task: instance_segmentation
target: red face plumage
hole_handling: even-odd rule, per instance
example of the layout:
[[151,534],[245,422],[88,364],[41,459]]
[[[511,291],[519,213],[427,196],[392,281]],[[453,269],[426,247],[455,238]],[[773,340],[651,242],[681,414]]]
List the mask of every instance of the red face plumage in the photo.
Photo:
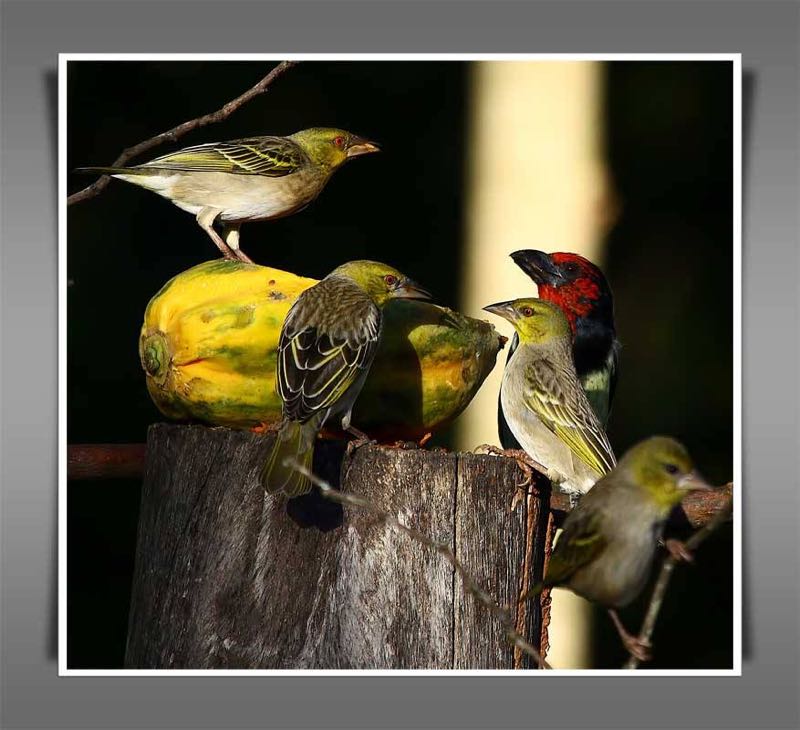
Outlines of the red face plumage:
[[574,334],[577,319],[588,315],[603,295],[602,274],[596,266],[581,256],[573,253],[552,253],[549,258],[564,274],[566,280],[558,286],[542,283],[538,285],[539,297],[558,305],[566,315]]

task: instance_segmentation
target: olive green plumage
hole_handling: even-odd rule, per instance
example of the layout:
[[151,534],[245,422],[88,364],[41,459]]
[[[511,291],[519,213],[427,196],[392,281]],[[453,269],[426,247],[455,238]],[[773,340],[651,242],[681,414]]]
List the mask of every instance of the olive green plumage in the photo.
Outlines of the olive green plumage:
[[287,458],[310,470],[316,436],[330,416],[340,416],[343,430],[350,430],[351,412],[374,358],[383,328],[383,308],[390,300],[400,298],[429,298],[428,293],[398,271],[384,264],[368,261],[354,261],[342,265],[317,284],[303,292],[289,311],[282,327],[278,349],[276,386],[282,402],[283,419],[275,438],[275,442],[261,474],[261,483],[268,492],[281,492],[291,497],[310,491],[311,483]]
[[575,497],[588,491],[599,478],[611,470],[616,464],[614,453],[604,429],[587,398],[576,373],[572,353],[572,334],[565,316],[555,304],[539,299],[529,298],[495,304],[484,308],[510,321],[519,336],[519,345],[507,363],[502,381],[500,398],[503,414],[516,440],[530,457],[546,468],[548,477],[564,491]]
[[[264,136],[188,147],[156,158],[146,163],[125,168],[105,167],[78,168],[83,172],[103,173],[153,191],[196,216],[198,222],[226,257],[250,260],[239,248],[239,228],[242,223],[283,217],[303,209],[318,196],[334,172],[350,159],[379,150],[376,144],[344,130],[329,128],[311,128],[286,136]],[[218,221],[223,227],[223,240],[212,226]]]
[[666,520],[673,509],[690,490],[706,490],[710,488],[695,471],[691,458],[684,446],[672,438],[655,435],[635,445],[624,454],[616,468],[597,482],[568,515],[554,549],[543,582],[532,589],[528,595],[536,595],[545,587],[563,586],[582,596],[607,608],[627,649],[641,658],[647,653],[636,638],[625,631],[614,609],[626,606],[637,597],[646,583]]

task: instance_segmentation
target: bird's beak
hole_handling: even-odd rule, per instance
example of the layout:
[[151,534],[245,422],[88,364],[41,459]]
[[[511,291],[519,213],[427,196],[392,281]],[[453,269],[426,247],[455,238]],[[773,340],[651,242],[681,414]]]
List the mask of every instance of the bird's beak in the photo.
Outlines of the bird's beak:
[[351,139],[346,151],[346,157],[351,158],[380,151],[380,146],[376,143],[360,137],[354,136]]
[[393,294],[394,298],[427,300],[431,299],[431,294],[412,280],[408,278],[403,278]]
[[696,472],[692,471],[682,477],[678,482],[678,487],[686,491],[709,491],[714,489]]
[[559,270],[553,263],[551,257],[547,253],[537,250],[521,250],[511,253],[510,255],[514,262],[538,285],[543,284],[553,286],[558,286],[564,282],[564,277]]
[[483,308],[486,311],[501,317],[513,323],[516,318],[516,310],[514,309],[513,302],[509,301],[507,301],[489,305]]

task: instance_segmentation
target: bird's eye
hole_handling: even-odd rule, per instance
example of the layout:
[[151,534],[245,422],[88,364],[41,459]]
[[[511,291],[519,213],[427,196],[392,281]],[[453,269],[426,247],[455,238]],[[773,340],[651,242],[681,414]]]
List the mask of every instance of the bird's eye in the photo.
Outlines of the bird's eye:
[[571,274],[576,273],[578,269],[577,265],[573,263],[570,263],[565,266],[567,272]]
[[338,137],[334,138],[333,143],[336,147],[341,148],[343,147],[345,143],[345,139],[341,136],[336,136]]
[[398,279],[395,275],[389,274],[384,276],[384,280],[385,284],[389,287],[393,287],[398,283]]
[[678,473],[679,469],[676,465],[672,464],[666,464],[664,468],[670,475],[674,475]]
[[531,307],[524,307],[521,311],[522,315],[526,317],[530,317],[533,315],[533,311]]

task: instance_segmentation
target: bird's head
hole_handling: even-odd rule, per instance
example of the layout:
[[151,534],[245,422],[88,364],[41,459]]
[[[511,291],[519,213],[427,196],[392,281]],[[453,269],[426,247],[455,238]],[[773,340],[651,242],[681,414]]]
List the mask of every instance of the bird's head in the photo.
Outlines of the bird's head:
[[696,471],[687,449],[679,442],[672,438],[661,436],[654,436],[640,442],[629,449],[621,459],[618,468],[626,474],[633,483],[645,490],[648,494],[666,513],[679,503],[689,491],[706,490],[712,489]]
[[609,285],[604,275],[596,265],[578,254],[558,252],[549,254],[538,250],[519,250],[511,254],[511,258],[537,285],[539,298],[552,302],[560,307],[567,318],[574,333],[586,322],[595,322],[614,329],[613,306],[613,296]]
[[353,281],[365,291],[380,308],[392,299],[430,299],[430,294],[411,279],[389,265],[378,262],[362,260],[357,260],[340,265],[331,275],[345,277]]
[[350,159],[358,156],[379,151],[379,146],[375,143],[344,130],[332,128],[310,128],[295,133],[288,137],[297,143],[314,163],[332,170],[337,168]]
[[527,298],[497,303],[484,307],[484,310],[504,318],[512,324],[519,336],[521,343],[542,343],[554,338],[572,338],[569,325],[562,311],[555,305],[541,299]]

